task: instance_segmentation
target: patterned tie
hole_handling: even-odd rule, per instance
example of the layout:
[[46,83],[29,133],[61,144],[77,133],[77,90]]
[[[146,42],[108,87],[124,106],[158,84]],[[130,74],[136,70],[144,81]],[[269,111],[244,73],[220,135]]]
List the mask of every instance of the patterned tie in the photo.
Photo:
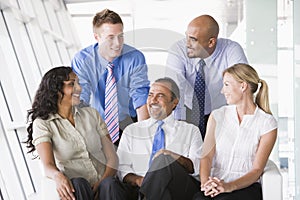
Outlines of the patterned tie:
[[119,139],[119,126],[118,109],[117,94],[116,81],[112,71],[113,67],[114,67],[112,63],[108,63],[107,68],[108,72],[107,75],[105,93],[105,122],[107,125],[108,131],[112,140],[113,144],[114,143]]
[[158,125],[154,138],[153,142],[152,151],[151,156],[150,154],[149,166],[150,168],[152,161],[153,157],[156,153],[158,151],[165,148],[165,137],[164,130],[160,127],[162,126],[164,122],[162,121],[157,121]]
[[203,139],[205,135],[205,128],[206,130],[204,117],[205,97],[205,77],[204,70],[205,62],[202,58],[199,62],[199,70],[197,71],[194,88],[193,104],[192,111],[192,121],[199,127],[202,137]]

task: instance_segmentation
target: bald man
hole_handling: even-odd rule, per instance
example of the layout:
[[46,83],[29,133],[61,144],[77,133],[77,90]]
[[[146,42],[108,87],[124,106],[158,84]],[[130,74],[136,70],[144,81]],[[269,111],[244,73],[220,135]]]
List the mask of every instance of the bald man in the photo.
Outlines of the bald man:
[[[205,135],[207,120],[211,111],[226,104],[225,96],[220,93],[223,84],[222,81],[222,74],[223,70],[237,63],[248,63],[247,59],[242,48],[238,43],[228,39],[218,38],[219,30],[219,26],[215,19],[208,15],[202,15],[192,20],[188,25],[186,32],[186,38],[177,42],[170,48],[167,60],[166,75],[175,80],[179,87],[182,97],[174,113],[177,120],[185,120],[198,126],[200,130],[203,140]],[[204,89],[196,95],[195,86],[198,71],[200,74],[198,80],[202,78],[204,79],[205,83]],[[203,97],[204,103],[204,108],[201,112],[199,103]]]

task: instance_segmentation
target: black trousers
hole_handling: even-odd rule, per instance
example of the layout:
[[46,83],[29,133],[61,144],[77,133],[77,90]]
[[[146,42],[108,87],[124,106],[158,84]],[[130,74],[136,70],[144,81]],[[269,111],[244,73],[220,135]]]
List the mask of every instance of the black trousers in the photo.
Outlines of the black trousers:
[[139,192],[145,196],[147,200],[181,200],[183,199],[188,200],[192,198],[200,189],[200,182],[195,179],[187,173],[186,169],[182,166],[169,155],[161,155],[154,159],[150,168],[145,176]]
[[130,184],[125,183],[121,182],[118,178],[114,177],[109,177],[105,179],[100,183],[100,200],[137,200],[139,195],[139,187],[130,185]]
[[201,191],[196,194],[193,199],[194,200],[262,200],[262,195],[261,184],[259,183],[255,183],[249,186],[249,187],[234,191],[230,193],[222,193],[213,198],[211,197],[205,196],[203,192]]
[[102,200],[136,200],[146,198],[146,200],[191,200],[194,195],[200,190],[200,182],[198,181],[188,174],[184,168],[170,156],[161,155],[153,160],[152,165],[149,170],[146,174],[143,182],[141,188],[122,182],[116,178],[107,178],[100,184],[101,186],[100,194],[104,196],[99,197]]

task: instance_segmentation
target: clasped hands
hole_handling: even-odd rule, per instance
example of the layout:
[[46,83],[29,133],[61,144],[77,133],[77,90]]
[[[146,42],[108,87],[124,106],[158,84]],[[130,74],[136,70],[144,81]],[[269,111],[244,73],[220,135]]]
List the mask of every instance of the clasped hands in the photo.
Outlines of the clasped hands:
[[220,178],[214,177],[209,177],[208,181],[207,181],[203,184],[201,184],[201,191],[203,191],[205,196],[209,196],[214,197],[221,193],[226,192],[225,185],[226,185],[224,181],[219,179]]

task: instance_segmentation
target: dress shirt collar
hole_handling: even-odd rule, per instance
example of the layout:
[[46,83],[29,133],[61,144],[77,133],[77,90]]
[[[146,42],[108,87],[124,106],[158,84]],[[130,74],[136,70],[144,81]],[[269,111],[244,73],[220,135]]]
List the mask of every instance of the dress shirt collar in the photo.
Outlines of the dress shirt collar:
[[[203,59],[205,62],[206,63],[206,67],[209,68],[211,67],[213,62],[220,52],[219,53],[220,49],[220,45],[222,45],[218,42],[218,38],[217,41],[216,47],[213,53],[208,57]],[[198,62],[199,64],[199,62],[201,58],[198,58],[197,64]]]
[[[165,125],[169,126],[168,125],[174,126],[175,120],[173,114],[171,114],[162,120],[164,123],[163,127]],[[155,124],[158,120],[153,118],[150,118],[149,121],[150,126]]]
[[99,51],[99,46],[97,43],[96,49],[99,57],[100,63],[100,65],[102,69],[106,69],[106,67],[109,62],[110,61],[108,61],[104,58],[102,56]]

